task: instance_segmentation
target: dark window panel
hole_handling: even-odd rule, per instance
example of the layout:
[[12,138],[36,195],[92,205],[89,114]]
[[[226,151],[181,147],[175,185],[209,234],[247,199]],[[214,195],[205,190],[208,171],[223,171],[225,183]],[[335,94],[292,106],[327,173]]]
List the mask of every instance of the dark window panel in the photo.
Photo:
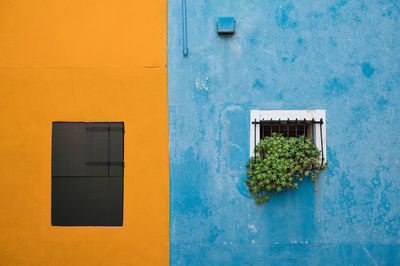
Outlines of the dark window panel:
[[123,177],[58,177],[52,179],[52,225],[63,226],[122,226],[123,208]]
[[[260,136],[266,137],[270,137],[271,136],[271,132],[274,133],[279,133],[279,125],[277,124],[271,124],[273,125],[266,124],[262,124],[260,127]],[[296,135],[296,127],[293,123],[293,120],[289,125],[289,137],[295,137]],[[288,124],[282,123],[281,122],[280,128],[280,132],[284,137],[288,136],[287,129]],[[304,125],[299,122],[297,126],[297,136],[302,136],[304,133]],[[312,126],[310,123],[306,124],[306,137],[312,138],[311,129]]]
[[53,122],[52,159],[52,225],[65,226],[122,226],[123,216],[123,165],[124,153],[123,149],[124,139],[123,122],[102,123],[68,122]]
[[66,177],[71,176],[108,176],[108,166],[97,166],[95,167],[87,165],[87,162],[108,162],[108,131],[88,131],[87,128],[95,126],[100,127],[108,127],[108,123],[55,122],[53,125],[52,148],[52,176],[62,176]]

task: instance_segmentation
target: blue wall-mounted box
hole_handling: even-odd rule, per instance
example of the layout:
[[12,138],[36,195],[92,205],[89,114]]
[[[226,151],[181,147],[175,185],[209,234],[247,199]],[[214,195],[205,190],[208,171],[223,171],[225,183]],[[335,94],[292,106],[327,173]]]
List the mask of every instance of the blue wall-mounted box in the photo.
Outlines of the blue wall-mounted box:
[[217,21],[217,32],[220,34],[233,34],[235,31],[235,22],[234,17],[219,17]]

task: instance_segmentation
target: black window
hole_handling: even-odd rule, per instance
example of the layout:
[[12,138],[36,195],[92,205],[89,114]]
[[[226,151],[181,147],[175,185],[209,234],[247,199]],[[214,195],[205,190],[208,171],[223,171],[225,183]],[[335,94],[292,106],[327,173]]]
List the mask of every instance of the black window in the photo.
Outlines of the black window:
[[279,121],[281,120],[275,121],[271,121],[265,120],[260,122],[260,139],[263,139],[265,137],[270,137],[273,133],[277,133],[282,135],[286,137],[293,137],[304,136],[309,138],[313,138],[313,125],[313,121],[301,121],[296,120],[292,121],[291,120]]
[[123,226],[123,206],[124,140],[124,122],[54,122],[52,132],[52,196],[51,217],[52,225],[61,226]]

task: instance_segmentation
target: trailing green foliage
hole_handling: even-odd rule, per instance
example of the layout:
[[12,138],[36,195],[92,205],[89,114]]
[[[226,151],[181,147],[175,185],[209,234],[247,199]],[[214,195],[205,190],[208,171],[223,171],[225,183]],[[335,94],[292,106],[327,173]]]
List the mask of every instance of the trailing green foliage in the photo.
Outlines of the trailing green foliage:
[[278,192],[290,190],[296,190],[298,187],[298,182],[302,181],[304,177],[310,177],[313,181],[317,180],[319,171],[323,170],[327,167],[326,163],[321,166],[319,159],[320,153],[317,147],[313,144],[311,139],[306,138],[305,142],[303,136],[288,138],[275,133],[270,137],[266,137],[260,141],[256,147],[257,158],[251,157],[246,165],[247,169],[246,173],[249,178],[246,181],[251,194],[256,197],[255,199],[258,204],[269,200],[272,192]]

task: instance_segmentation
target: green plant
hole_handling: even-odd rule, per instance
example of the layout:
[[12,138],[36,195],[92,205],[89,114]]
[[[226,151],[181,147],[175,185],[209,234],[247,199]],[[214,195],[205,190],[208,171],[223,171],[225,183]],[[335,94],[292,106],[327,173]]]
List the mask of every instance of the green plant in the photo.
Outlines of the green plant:
[[313,181],[318,181],[318,177],[319,171],[323,170],[327,167],[327,163],[321,165],[319,158],[320,152],[317,147],[313,144],[311,139],[301,136],[297,137],[287,138],[274,132],[273,137],[266,137],[260,141],[256,147],[256,157],[251,157],[249,161],[246,165],[247,169],[246,173],[249,178],[245,181],[249,187],[250,193],[254,196],[257,203],[261,203],[269,200],[272,193],[290,190],[296,190],[298,187],[298,182],[302,181],[304,177],[310,177]]

